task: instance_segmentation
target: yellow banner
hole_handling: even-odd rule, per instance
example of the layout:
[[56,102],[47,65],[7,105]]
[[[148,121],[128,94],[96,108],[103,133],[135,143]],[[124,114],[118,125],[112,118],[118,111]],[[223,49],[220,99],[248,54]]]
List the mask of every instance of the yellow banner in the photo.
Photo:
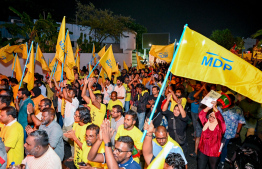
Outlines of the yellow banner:
[[55,58],[61,62],[64,62],[64,58],[65,44],[65,17],[64,17],[61,24],[59,33],[56,47],[56,51]]
[[186,29],[178,51],[173,65],[171,71],[175,75],[206,82],[210,83],[223,85],[228,87],[233,90],[257,102],[262,103],[262,96],[258,93],[262,93],[262,75],[261,71],[244,60],[226,49],[207,38],[200,34],[186,27]]
[[1,48],[0,51],[0,60],[5,63],[7,63],[11,61],[13,58],[14,60],[14,58],[13,54],[9,53],[8,54],[5,50],[9,48],[11,46],[7,45],[6,46]]
[[50,70],[47,64],[43,55],[39,46],[38,44],[37,49],[36,56],[36,60],[40,62],[43,70],[47,71],[51,71]]
[[127,69],[125,70],[129,71],[129,69],[125,61],[123,61],[123,65],[124,69]]
[[138,71],[140,69],[145,69],[145,65],[140,62],[140,57],[139,59],[140,55],[139,57],[137,53],[136,54],[137,63],[137,67]]
[[29,62],[26,66],[28,70],[27,69],[27,74],[25,76],[23,80],[26,84],[27,83],[28,92],[29,91],[31,91],[33,89],[34,85],[34,66],[35,68],[34,63],[34,48],[32,44],[32,48],[31,50]]
[[172,61],[174,49],[174,43],[171,44],[166,46],[156,45],[152,45],[151,49],[150,50],[149,54],[155,57],[156,58],[158,58],[167,62],[168,63],[170,63]]
[[110,45],[110,46],[103,56],[100,60],[101,61],[99,61],[102,66],[107,72],[109,78],[111,81],[112,72],[116,72],[117,71],[117,67],[115,59],[113,54],[112,45]]

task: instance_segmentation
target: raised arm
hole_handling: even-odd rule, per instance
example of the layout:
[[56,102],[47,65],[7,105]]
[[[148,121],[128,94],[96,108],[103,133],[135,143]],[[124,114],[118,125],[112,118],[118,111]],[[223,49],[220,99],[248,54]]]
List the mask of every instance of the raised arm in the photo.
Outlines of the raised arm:
[[101,108],[101,106],[99,102],[97,101],[95,96],[91,88],[92,87],[94,83],[93,79],[90,79],[88,85],[89,83],[88,88],[90,97],[93,105],[99,109]]
[[168,111],[168,106],[171,99],[171,95],[170,92],[167,96],[167,99],[164,105],[163,104],[162,112],[166,111],[167,109]]
[[85,102],[88,104],[90,103],[90,99],[86,94],[86,89],[88,84],[88,80],[86,76],[84,79],[84,84],[83,89],[81,95]]
[[147,133],[144,140],[142,149],[144,158],[147,165],[149,165],[153,157],[153,146],[152,141],[154,129],[154,124],[153,126],[152,120],[149,126],[147,120],[144,124],[144,130],[147,130]]

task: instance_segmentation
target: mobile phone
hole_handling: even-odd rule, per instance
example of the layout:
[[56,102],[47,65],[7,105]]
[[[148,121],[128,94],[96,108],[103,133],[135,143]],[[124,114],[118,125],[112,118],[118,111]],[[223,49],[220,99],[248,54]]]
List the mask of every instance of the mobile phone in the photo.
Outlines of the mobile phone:
[[81,166],[86,166],[86,163],[82,162],[79,162],[78,165]]

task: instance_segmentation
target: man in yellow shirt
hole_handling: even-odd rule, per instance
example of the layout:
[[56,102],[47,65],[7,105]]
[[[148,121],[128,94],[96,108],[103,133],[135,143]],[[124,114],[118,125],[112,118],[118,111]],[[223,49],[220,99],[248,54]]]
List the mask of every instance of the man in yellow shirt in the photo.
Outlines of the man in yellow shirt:
[[[93,145],[99,138],[99,129],[100,129],[97,125],[93,124],[91,124],[86,128],[86,132],[85,137],[86,141],[84,143],[83,141],[82,149],[83,153],[82,154],[82,162],[87,163],[85,164],[92,166],[90,167],[100,168],[104,168],[105,164],[91,161],[88,160],[88,155],[90,150]],[[105,146],[103,142],[102,143],[99,148],[97,153],[104,153],[105,151]]]
[[123,109],[123,105],[121,101],[117,99],[117,92],[115,91],[114,90],[111,94],[111,99],[108,104],[107,109],[110,111],[112,111],[113,106],[116,105],[120,105]]
[[131,91],[128,85],[129,81],[130,81],[128,76],[126,76],[124,81],[123,86],[125,87],[126,91],[125,106],[125,111],[127,112],[129,110],[130,106],[131,95]]
[[119,126],[118,130],[115,137],[115,140],[119,140],[117,139],[121,136],[129,136],[133,139],[135,147],[135,148],[132,154],[135,162],[136,161],[139,165],[140,160],[140,156],[142,152],[142,149],[143,143],[140,142],[141,139],[143,134],[135,125],[137,120],[137,115],[135,111],[129,110],[129,111],[125,113],[124,124]]
[[[102,102],[102,94],[94,94],[91,88],[95,81],[92,78],[88,80],[89,79],[85,78],[85,84],[82,91],[82,96],[85,101],[86,101],[87,105],[90,109],[91,119],[92,117],[92,123],[98,125],[99,127],[102,123],[105,116],[106,111],[106,107]],[[88,84],[88,87],[90,98],[86,95],[86,90]]]
[[0,136],[5,145],[5,147],[7,154],[7,166],[8,166],[13,162],[15,162],[16,166],[21,164],[24,157],[24,146],[23,148],[24,142],[24,131],[22,125],[17,122],[16,117],[16,110],[13,106],[8,106],[3,108],[2,109],[0,113],[0,120],[4,125],[1,132]]
[[83,150],[82,148],[83,144],[86,140],[85,137],[86,133],[86,129],[91,123],[91,118],[90,111],[85,107],[79,107],[76,111],[74,117],[75,122],[73,125],[73,129],[65,133],[64,132],[64,136],[74,141],[74,163],[77,168],[79,168],[79,167],[78,163],[81,162]]

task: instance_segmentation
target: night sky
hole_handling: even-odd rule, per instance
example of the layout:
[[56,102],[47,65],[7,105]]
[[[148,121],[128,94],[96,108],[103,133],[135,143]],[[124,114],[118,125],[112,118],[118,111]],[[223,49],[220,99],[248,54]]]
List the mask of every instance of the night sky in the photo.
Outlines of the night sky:
[[[148,33],[170,33],[170,39],[172,43],[175,39],[179,39],[185,24],[188,24],[189,28],[209,37],[214,30],[222,30],[227,28],[231,31],[233,35],[246,38],[254,34],[257,30],[262,29],[261,16],[261,1],[238,1],[226,0],[228,1],[221,0],[201,1],[185,0],[181,1],[175,0],[129,0],[131,1],[123,0],[80,0],[80,2],[88,4],[91,1],[97,8],[104,9],[108,9],[119,15],[128,16],[132,17],[138,23],[143,25],[148,29]],[[75,17],[75,0],[38,0],[37,2],[32,0],[4,0],[1,4],[2,6],[0,13],[0,20],[6,20],[10,14],[17,16],[8,9],[9,5],[14,7],[21,12],[24,11],[34,18],[38,18],[39,13],[43,13],[39,8],[49,11],[53,14],[53,18],[60,22],[65,15],[73,21]]]

